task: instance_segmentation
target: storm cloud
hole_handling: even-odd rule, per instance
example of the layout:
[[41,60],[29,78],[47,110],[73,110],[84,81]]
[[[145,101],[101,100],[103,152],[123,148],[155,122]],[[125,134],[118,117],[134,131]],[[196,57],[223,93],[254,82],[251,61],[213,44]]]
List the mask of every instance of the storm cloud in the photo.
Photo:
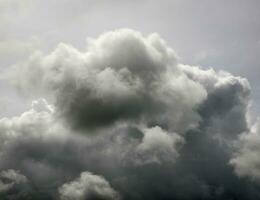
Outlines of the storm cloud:
[[[78,199],[138,199],[258,199],[260,195],[258,181],[254,181],[260,177],[258,153],[258,125],[252,127],[248,120],[251,88],[247,80],[224,71],[219,71],[181,64],[174,52],[159,35],[155,33],[145,36],[139,32],[127,28],[104,33],[96,39],[88,39],[86,51],[81,51],[69,44],[61,43],[49,55],[37,51],[26,61],[16,64],[3,75],[6,81],[18,88],[21,93],[37,99],[32,102],[31,109],[18,116],[0,119],[0,171],[20,174],[12,177],[23,177],[30,189],[25,198],[73,200]],[[0,187],[6,192],[10,186],[4,183]]]

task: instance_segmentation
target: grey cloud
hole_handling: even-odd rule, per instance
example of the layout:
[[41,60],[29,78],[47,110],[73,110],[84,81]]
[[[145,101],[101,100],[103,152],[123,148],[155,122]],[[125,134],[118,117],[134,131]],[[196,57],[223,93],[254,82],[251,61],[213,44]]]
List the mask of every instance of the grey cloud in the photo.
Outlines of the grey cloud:
[[[28,91],[37,90],[41,89],[49,94],[51,88],[58,114],[65,118],[75,129],[93,129],[113,124],[119,121],[131,120],[134,121],[145,121],[144,123],[166,126],[173,131],[184,132],[189,128],[197,125],[200,119],[199,115],[194,111],[197,105],[201,103],[206,96],[206,92],[202,85],[188,78],[180,69],[176,64],[177,61],[173,52],[157,34],[152,34],[146,37],[137,32],[131,30],[124,29],[106,33],[95,40],[90,40],[88,51],[84,52],[80,52],[76,49],[68,45],[62,44],[57,47],[50,55],[44,56],[40,54],[33,55],[26,63],[16,66],[10,76],[11,80],[20,87]],[[19,69],[19,73],[15,72]]]
[[235,171],[239,176],[244,177],[248,177],[254,180],[259,181],[260,176],[260,172],[259,163],[260,163],[259,154],[260,149],[259,148],[260,140],[259,136],[260,132],[260,124],[258,120],[255,125],[250,129],[251,130],[240,135],[240,137],[236,144],[236,151],[233,156],[234,157],[230,160],[230,164],[235,168]]
[[[138,32],[126,29],[105,33],[98,38],[89,40],[87,52],[82,52],[67,44],[60,44],[51,54],[36,53],[23,63],[18,64],[7,73],[6,78],[27,94],[47,98],[34,101],[31,109],[16,117],[0,119],[0,157],[0,169],[19,169],[30,181],[33,191],[34,198],[56,199],[60,197],[67,199],[84,197],[90,193],[96,195],[108,190],[107,197],[111,199],[116,190],[123,199],[237,199],[256,199],[260,196],[259,186],[247,179],[240,179],[234,172],[231,162],[239,175],[238,157],[234,157],[234,144],[241,135],[251,129],[247,119],[251,88],[247,80],[223,71],[217,72],[212,69],[205,70],[199,67],[184,65],[179,63],[174,53],[157,34],[145,36]],[[79,188],[78,193],[71,192],[75,187]],[[97,182],[100,187],[93,187]],[[92,198],[106,198],[101,196]]]
[[[141,158],[141,164],[146,163],[161,163],[161,161],[175,161],[178,156],[178,154],[177,149],[178,151],[177,145],[182,145],[183,141],[183,138],[178,135],[174,133],[170,134],[162,130],[160,127],[156,126],[149,129],[144,129],[143,133],[144,135],[142,141],[137,147],[136,151],[137,153]],[[138,162],[138,160],[134,162]]]
[[[0,120],[1,140],[1,156],[0,169],[15,168],[21,170],[31,181],[30,186],[38,188],[37,190],[33,190],[28,195],[36,197],[46,196],[46,198],[51,198],[56,195],[56,190],[59,185],[66,181],[68,177],[74,177],[80,172],[88,169],[97,173],[101,173],[109,177],[119,169],[129,166],[143,166],[150,163],[157,163],[174,162],[178,156],[178,149],[182,142],[182,138],[174,133],[168,133],[159,127],[149,128],[130,128],[128,124],[124,124],[105,130],[106,134],[99,134],[95,137],[89,137],[71,132],[63,127],[59,120],[55,119],[55,109],[43,99],[32,102],[32,108],[18,117],[10,118],[4,118]],[[140,137],[134,137],[129,135],[134,130],[140,133]],[[41,189],[41,193],[36,191]]]
[[198,111],[203,119],[201,122],[201,126],[207,128],[212,135],[219,136],[225,139],[236,139],[237,135],[241,134],[243,132],[248,130],[247,114],[250,103],[250,99],[251,89],[248,81],[244,78],[232,76],[231,74],[222,71],[217,73],[212,69],[206,70],[202,70],[197,67],[191,67],[186,65],[182,65],[183,70],[187,73],[188,77],[203,84],[207,92],[207,99],[199,106]]
[[3,199],[21,199],[26,198],[30,191],[30,188],[28,184],[28,180],[27,177],[26,177],[18,171],[11,169],[7,169],[9,170],[1,171],[0,174],[0,198]]
[[15,183],[25,183],[27,182],[27,178],[25,176],[14,170],[10,169],[11,170],[3,171],[0,173],[1,178],[4,178],[9,180]]
[[75,180],[68,183],[66,183],[59,188],[60,199],[63,200],[81,200],[102,199],[109,199],[113,200],[120,199],[120,195],[113,189],[112,189],[110,185],[103,177],[96,175],[93,174],[89,172],[82,172],[80,176],[80,177]]
[[15,185],[15,184],[19,184],[26,183],[28,181],[26,177],[18,172],[14,170],[10,169],[9,170],[3,171],[1,171],[0,176],[0,192],[7,192],[7,191],[12,189]]

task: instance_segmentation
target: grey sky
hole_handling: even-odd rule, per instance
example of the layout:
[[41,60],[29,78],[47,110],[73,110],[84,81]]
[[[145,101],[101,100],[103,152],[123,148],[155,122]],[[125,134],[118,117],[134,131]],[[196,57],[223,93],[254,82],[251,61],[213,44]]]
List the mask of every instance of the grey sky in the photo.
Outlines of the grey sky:
[[[248,78],[252,86],[254,103],[253,110],[260,112],[259,102],[260,102],[259,71],[260,61],[258,57],[260,54],[260,1],[256,0],[203,0],[199,1],[187,0],[166,0],[162,1],[148,0],[137,1],[97,0],[99,1],[89,0],[86,1],[80,0],[71,1],[67,0],[55,1],[25,0],[0,0],[0,53],[1,59],[0,64],[2,69],[15,63],[23,61],[36,50],[49,51],[53,49],[58,43],[62,42],[69,43],[81,49],[85,48],[85,41],[87,37],[94,37],[106,31],[124,27],[135,29],[146,34],[153,32],[158,32],[177,53],[183,63],[226,70],[238,75]],[[2,94],[6,89],[1,89]],[[1,88],[6,87],[2,85]]]

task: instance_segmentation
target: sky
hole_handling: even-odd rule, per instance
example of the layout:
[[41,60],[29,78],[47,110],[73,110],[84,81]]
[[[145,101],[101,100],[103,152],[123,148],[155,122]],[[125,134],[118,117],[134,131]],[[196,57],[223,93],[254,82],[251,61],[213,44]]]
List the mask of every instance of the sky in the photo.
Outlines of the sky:
[[122,28],[129,28],[140,31],[145,34],[156,32],[160,34],[177,53],[183,63],[187,64],[198,65],[206,68],[211,67],[218,70],[226,70],[240,76],[246,77],[250,82],[253,88],[252,95],[255,103],[253,110],[259,112],[260,110],[258,102],[260,101],[258,84],[259,70],[259,61],[258,57],[260,49],[260,43],[259,34],[260,30],[259,13],[259,8],[260,4],[258,0],[251,0],[247,1],[241,0],[218,1],[210,0],[212,1],[203,0],[199,3],[190,0],[158,1],[149,0],[135,1],[129,1],[89,0],[85,1],[81,0],[71,1],[67,0],[55,1],[24,0],[20,1],[14,0],[1,0],[0,4],[1,16],[0,26],[2,30],[0,34],[1,42],[0,46],[1,58],[1,69],[22,61],[27,58],[33,52],[38,50],[48,52],[52,50],[58,43],[63,42],[71,44],[78,48],[83,49],[86,47],[86,38],[91,37],[96,37],[106,31]]
[[0,197],[4,199],[47,199],[74,200],[97,199],[178,199],[260,199],[260,123],[258,118],[260,114],[260,59],[260,0],[203,0],[199,1],[187,0],[73,0],[44,1],[36,0],[0,0],[0,187]]

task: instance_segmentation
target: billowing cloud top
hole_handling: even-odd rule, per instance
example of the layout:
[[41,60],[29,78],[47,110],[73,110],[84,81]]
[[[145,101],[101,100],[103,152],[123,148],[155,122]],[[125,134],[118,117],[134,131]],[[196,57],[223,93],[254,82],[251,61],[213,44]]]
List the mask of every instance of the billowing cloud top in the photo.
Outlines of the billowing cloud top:
[[71,200],[76,199],[74,200],[94,199],[108,199],[115,200],[120,198],[118,194],[112,189],[107,181],[102,177],[95,175],[94,175],[89,172],[83,172],[78,179],[74,181],[63,185],[59,188],[60,198],[64,200]]
[[[217,72],[212,69],[205,70],[199,67],[180,64],[174,52],[157,33],[145,36],[140,33],[129,29],[122,29],[111,32],[106,32],[96,39],[89,39],[86,52],[81,51],[67,44],[59,44],[54,51],[47,55],[40,52],[35,53],[26,61],[16,65],[5,74],[5,78],[23,92],[39,99],[32,102],[32,109],[16,117],[0,119],[0,168],[3,174],[9,173],[11,182],[0,182],[0,189],[4,198],[11,198],[12,194],[19,198],[40,198],[69,200],[94,199],[246,199],[257,199],[260,195],[257,181],[260,176],[258,139],[259,125],[251,128],[247,118],[250,101],[250,86],[246,79],[234,76],[226,72]],[[20,190],[8,191],[22,180],[27,189],[20,195]]]

